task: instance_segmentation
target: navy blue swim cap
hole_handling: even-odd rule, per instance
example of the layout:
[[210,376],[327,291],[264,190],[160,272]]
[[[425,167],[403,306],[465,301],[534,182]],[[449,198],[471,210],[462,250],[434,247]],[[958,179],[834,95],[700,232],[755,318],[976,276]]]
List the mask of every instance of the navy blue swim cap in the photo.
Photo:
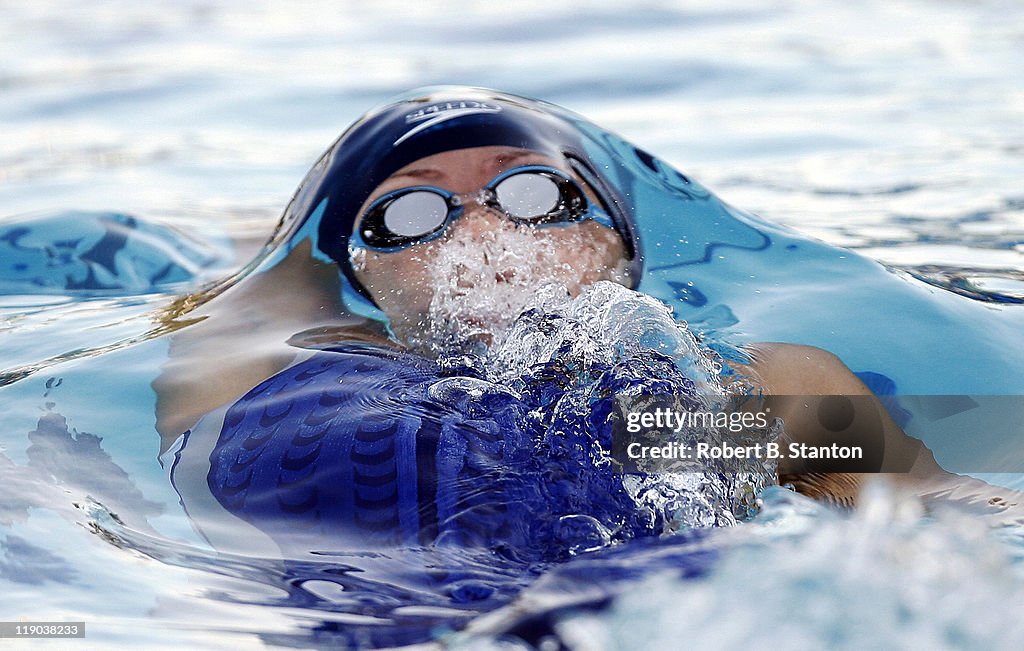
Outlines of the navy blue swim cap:
[[586,121],[550,104],[485,89],[456,86],[422,89],[367,113],[344,132],[309,172],[286,209],[276,237],[288,238],[306,225],[311,216],[323,207],[317,227],[317,248],[337,263],[353,287],[372,302],[372,297],[353,274],[348,247],[358,210],[379,184],[399,169],[415,161],[440,152],[484,146],[511,146],[535,151],[565,162],[594,189],[622,239],[631,265],[628,271],[632,289],[639,283],[642,273],[642,256],[634,224],[632,206],[590,159],[584,146],[586,137],[578,126]]

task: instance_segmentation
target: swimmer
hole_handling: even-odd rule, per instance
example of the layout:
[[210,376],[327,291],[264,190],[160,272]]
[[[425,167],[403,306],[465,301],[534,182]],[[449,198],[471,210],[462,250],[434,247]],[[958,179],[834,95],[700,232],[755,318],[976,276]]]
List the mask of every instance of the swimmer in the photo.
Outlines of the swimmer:
[[[643,252],[627,196],[588,157],[577,125],[539,103],[481,89],[447,88],[385,106],[363,117],[321,158],[299,188],[263,255],[230,282],[179,303],[168,320],[180,329],[173,337],[170,358],[154,385],[158,395],[157,424],[165,448],[204,415],[237,400],[255,386],[293,364],[302,350],[358,341],[434,356],[455,350],[481,350],[503,333],[539,288],[553,284],[572,297],[601,280],[637,288],[643,271]],[[859,408],[871,410],[882,425],[885,455],[883,468],[901,470],[893,479],[927,494],[956,499],[972,505],[990,505],[991,486],[944,473],[924,444],[904,434],[862,381],[836,355],[812,346],[763,342],[749,347],[750,363],[735,368],[770,396],[864,396]],[[865,476],[856,474],[795,474],[782,467],[779,478],[814,498],[851,505]],[[812,438],[820,426],[813,409],[790,402],[779,414],[793,440]],[[1011,508],[993,501],[990,510]]]

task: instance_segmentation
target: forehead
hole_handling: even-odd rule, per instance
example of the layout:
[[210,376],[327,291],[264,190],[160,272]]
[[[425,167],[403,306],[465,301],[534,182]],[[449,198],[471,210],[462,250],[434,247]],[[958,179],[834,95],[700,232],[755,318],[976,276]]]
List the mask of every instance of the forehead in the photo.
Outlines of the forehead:
[[469,192],[480,188],[500,173],[518,166],[534,164],[551,166],[569,172],[565,163],[551,156],[531,150],[505,146],[487,146],[454,150],[431,155],[413,162],[396,171],[378,186],[373,195],[377,196],[391,190],[410,185],[424,184],[437,185],[454,192]]

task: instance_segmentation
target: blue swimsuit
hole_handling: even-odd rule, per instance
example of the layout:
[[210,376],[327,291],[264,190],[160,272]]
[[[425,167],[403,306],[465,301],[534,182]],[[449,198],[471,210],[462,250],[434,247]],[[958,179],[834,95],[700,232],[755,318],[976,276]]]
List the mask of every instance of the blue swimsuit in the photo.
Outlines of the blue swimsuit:
[[[545,411],[552,403],[551,388],[560,384],[556,362],[539,371],[520,397],[490,382],[467,376],[443,377],[436,364],[413,355],[369,346],[349,346],[318,352],[260,384],[229,407],[212,453],[207,480],[210,492],[224,509],[270,535],[278,544],[357,549],[436,543],[488,547],[517,555],[561,556],[566,542],[557,529],[561,515],[588,513],[603,521],[624,521],[623,536],[630,537],[661,532],[661,522],[635,520],[633,505],[616,472],[593,469],[588,442],[609,440],[609,402],[594,404],[588,423],[561,423],[558,436],[544,437]],[[606,382],[614,382],[614,373],[606,373]]]

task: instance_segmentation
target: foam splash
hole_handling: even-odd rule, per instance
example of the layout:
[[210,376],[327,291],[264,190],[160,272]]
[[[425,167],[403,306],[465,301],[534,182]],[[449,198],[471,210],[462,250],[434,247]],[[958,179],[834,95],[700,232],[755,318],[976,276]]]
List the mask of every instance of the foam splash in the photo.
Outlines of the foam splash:
[[[649,395],[673,395],[695,408],[712,411],[720,400],[737,387],[722,385],[723,366],[720,357],[697,340],[684,323],[676,323],[667,307],[655,299],[610,282],[598,282],[573,299],[554,284],[535,293],[518,319],[496,340],[479,363],[487,380],[517,393],[538,407],[533,415],[541,421],[545,439],[539,443],[546,450],[574,447],[588,451],[588,466],[609,473],[614,462],[609,453],[612,414],[608,406],[620,400]],[[756,494],[776,481],[775,466],[767,462],[759,472],[726,473],[709,466],[705,472],[652,472],[622,475],[622,486],[633,503],[635,517],[646,522],[645,528],[660,534],[693,527],[728,526],[753,515],[757,509]],[[681,442],[693,443],[690,439],[719,442],[729,435],[725,432],[685,429],[675,434]],[[776,430],[755,433],[763,443],[776,438]]]
[[429,289],[431,296],[428,312],[391,323],[397,334],[415,349],[433,356],[459,349],[481,351],[495,338],[501,335],[532,300],[540,287],[548,285],[559,287],[563,293],[577,293],[582,282],[603,278],[623,282],[623,266],[609,269],[605,261],[609,259],[608,241],[586,236],[580,229],[554,227],[542,228],[504,222],[492,229],[476,232],[454,228],[454,234],[438,244],[426,263],[428,275],[435,282]]
[[533,366],[557,359],[575,369],[582,370],[599,365],[612,365],[635,359],[648,359],[655,353],[671,358],[682,373],[695,384],[700,394],[722,394],[726,392],[720,377],[723,367],[719,356],[699,342],[684,322],[675,322],[667,305],[655,299],[612,282],[598,282],[585,290],[576,298],[570,298],[560,286],[549,284],[534,291],[515,323],[496,340],[487,353],[486,366],[489,374],[500,382],[507,382],[530,371]]
[[[556,626],[559,636],[575,648],[676,648],[682,639],[692,648],[740,649],[753,648],[833,648],[1024,649],[1024,627],[1019,616],[1019,605],[1024,599],[1024,576],[1013,566],[1007,545],[1001,544],[983,522],[969,515],[948,511],[926,519],[918,501],[893,494],[882,484],[869,485],[856,512],[843,516],[803,497],[781,489],[765,491],[765,510],[754,522],[726,536],[735,547],[705,580],[684,582],[666,573],[633,586],[615,599],[608,612],[567,618]],[[733,613],[726,628],[722,626],[722,613]]]

